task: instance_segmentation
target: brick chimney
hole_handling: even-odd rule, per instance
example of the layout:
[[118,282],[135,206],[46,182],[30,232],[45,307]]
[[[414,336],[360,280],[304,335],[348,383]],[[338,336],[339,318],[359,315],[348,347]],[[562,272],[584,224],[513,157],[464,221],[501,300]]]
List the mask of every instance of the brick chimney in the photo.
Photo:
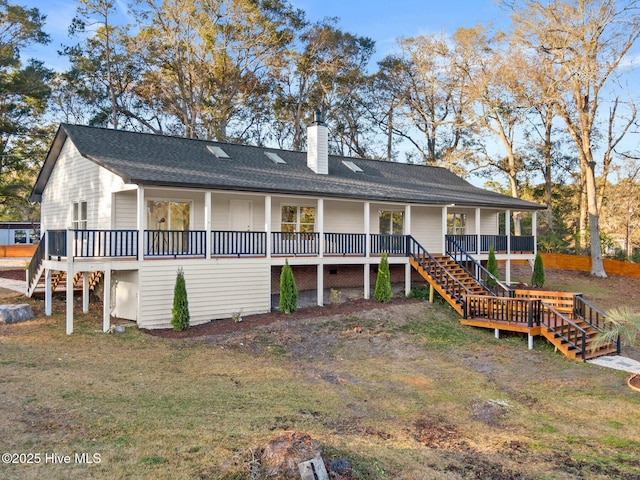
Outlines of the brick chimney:
[[309,168],[317,174],[328,175],[328,130],[327,126],[322,120],[321,112],[318,110],[315,114],[315,120],[307,129],[307,142],[308,146],[307,157],[307,164]]

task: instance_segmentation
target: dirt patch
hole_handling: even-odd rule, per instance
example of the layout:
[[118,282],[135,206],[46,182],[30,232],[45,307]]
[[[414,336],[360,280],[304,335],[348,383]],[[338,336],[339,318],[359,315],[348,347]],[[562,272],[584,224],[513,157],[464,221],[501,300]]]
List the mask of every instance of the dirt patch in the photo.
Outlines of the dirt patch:
[[[331,304],[323,307],[319,306],[301,308],[295,312],[288,314],[278,311],[257,315],[243,316],[242,322],[235,322],[231,319],[214,320],[204,324],[191,327],[186,330],[178,332],[171,329],[142,330],[151,335],[165,338],[178,339],[213,336],[245,331],[279,322],[294,322],[321,317],[340,316],[347,316],[380,308],[384,305],[372,300],[359,299],[337,304]],[[386,305],[390,306],[422,303],[418,300],[401,297],[395,297]]]
[[421,418],[414,423],[414,438],[422,444],[430,448],[442,450],[465,450],[469,448],[467,442],[462,439],[457,427],[448,422],[444,418],[437,416],[426,416]]
[[0,269],[0,278],[4,278],[13,280],[24,281],[25,279],[25,269],[7,269],[9,270]]

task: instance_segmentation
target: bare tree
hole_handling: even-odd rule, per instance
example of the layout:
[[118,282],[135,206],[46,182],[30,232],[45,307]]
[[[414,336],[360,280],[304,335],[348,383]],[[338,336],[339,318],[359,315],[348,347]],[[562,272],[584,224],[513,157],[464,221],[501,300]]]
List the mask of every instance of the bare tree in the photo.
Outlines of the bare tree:
[[598,277],[607,277],[602,262],[596,180],[596,161],[593,153],[594,147],[593,143],[601,100],[602,89],[610,78],[615,75],[620,63],[636,41],[640,33],[639,9],[637,0],[618,2],[614,0],[556,0],[552,1],[532,0],[503,1],[512,9],[516,36],[526,47],[535,49],[545,61],[554,64],[560,76],[557,82],[557,107],[576,146],[584,179],[588,212],[592,263],[591,274]]

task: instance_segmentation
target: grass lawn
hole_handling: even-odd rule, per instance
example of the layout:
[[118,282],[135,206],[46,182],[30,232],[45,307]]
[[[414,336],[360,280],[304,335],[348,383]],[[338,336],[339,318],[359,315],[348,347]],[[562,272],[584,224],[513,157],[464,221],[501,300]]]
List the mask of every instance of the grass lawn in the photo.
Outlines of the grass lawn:
[[326,460],[348,459],[355,479],[640,479],[640,395],[624,385],[627,374],[566,359],[541,340],[528,352],[526,337],[515,335],[495,339],[492,331],[462,326],[449,306],[404,302],[347,316],[332,315],[293,322],[281,322],[257,329],[205,338],[171,340],[150,336],[132,327],[113,335],[99,333],[101,309],[96,306],[85,316],[77,309],[74,335],[64,335],[64,302],[56,299],[53,317],[43,318],[41,301],[31,301],[39,319],[23,324],[0,326],[0,452],[31,454],[32,465],[0,464],[0,478],[31,479],[153,479],[247,479],[264,477],[251,474],[251,462],[271,439],[288,430],[304,431],[321,443]]

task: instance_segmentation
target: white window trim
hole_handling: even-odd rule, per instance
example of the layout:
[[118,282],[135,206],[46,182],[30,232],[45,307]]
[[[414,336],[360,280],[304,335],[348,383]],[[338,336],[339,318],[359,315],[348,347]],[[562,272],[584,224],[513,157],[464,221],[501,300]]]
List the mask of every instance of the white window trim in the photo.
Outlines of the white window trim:
[[317,230],[317,217],[318,209],[317,205],[313,204],[303,203],[305,204],[298,204],[290,202],[281,202],[278,214],[279,223],[280,227],[280,231],[283,231],[282,210],[283,207],[296,207],[297,211],[296,217],[295,232],[298,233],[300,232],[300,217],[302,208],[314,208],[314,221],[313,225],[314,229],[314,234]]

